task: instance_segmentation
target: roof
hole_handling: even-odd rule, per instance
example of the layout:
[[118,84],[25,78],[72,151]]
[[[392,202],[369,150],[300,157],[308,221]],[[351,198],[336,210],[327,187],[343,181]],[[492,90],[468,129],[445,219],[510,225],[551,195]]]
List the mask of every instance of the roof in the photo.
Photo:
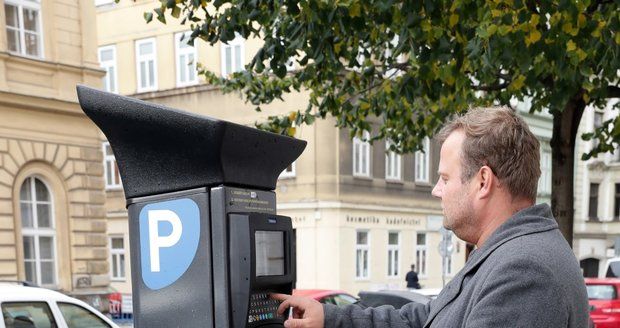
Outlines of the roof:
[[345,294],[353,296],[351,294],[341,290],[336,290],[316,289],[296,289],[293,291],[293,295],[298,296],[308,297],[316,299],[318,299],[326,296],[338,294]]
[[620,285],[620,278],[585,278],[585,283],[588,284],[616,284]]
[[44,288],[34,287],[30,287],[5,283],[0,283],[0,302],[7,301],[46,300],[76,302],[73,298],[58,292]]

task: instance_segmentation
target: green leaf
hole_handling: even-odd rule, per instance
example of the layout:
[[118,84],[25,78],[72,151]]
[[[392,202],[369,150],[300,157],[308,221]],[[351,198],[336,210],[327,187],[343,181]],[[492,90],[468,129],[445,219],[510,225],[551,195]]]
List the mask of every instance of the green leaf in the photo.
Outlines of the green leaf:
[[175,18],[179,18],[181,13],[181,8],[177,6],[176,6],[172,8],[171,16]]
[[144,21],[145,19],[146,23],[150,23],[152,21],[153,17],[153,13],[151,12],[144,12],[143,17],[144,15]]

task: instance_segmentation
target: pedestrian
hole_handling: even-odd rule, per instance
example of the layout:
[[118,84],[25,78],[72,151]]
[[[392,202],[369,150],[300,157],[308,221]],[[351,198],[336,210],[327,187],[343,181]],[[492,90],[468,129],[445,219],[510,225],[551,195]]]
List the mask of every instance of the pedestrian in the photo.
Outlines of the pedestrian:
[[407,288],[411,290],[414,289],[420,289],[421,287],[419,283],[418,273],[415,270],[415,266],[413,263],[411,266],[411,270],[406,274],[406,278],[405,279],[407,283]]
[[535,205],[540,168],[539,143],[524,121],[509,108],[478,108],[450,121],[437,135],[441,146],[437,182],[431,194],[440,199],[444,215],[443,226],[461,239],[476,246],[464,266],[443,289],[436,299],[425,305],[410,303],[397,310],[389,306],[364,309],[356,305],[341,307],[321,304],[311,299],[275,294],[274,298],[282,301],[279,312],[294,306],[294,318],[285,321],[285,327],[430,327],[434,328],[467,327],[515,327],[580,328],[588,326],[588,301],[584,281],[577,261],[569,245],[562,235],[548,205],[544,204]]

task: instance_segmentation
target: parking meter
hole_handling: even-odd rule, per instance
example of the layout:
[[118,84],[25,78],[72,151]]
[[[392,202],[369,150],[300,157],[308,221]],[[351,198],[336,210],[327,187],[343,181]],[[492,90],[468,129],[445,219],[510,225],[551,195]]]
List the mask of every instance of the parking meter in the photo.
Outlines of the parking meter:
[[135,327],[282,327],[284,318],[277,315],[278,302],[269,298],[269,292],[291,293],[295,283],[295,237],[290,217],[276,215],[276,197],[274,191],[278,175],[299,156],[307,144],[303,141],[114,94],[78,85],[78,97],[83,110],[105,134],[115,155],[123,185],[128,208]]

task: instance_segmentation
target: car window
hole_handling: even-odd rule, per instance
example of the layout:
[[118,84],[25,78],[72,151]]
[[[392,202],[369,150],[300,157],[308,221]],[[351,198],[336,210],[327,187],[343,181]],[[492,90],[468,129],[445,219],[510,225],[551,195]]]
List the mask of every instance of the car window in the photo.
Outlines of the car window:
[[68,303],[58,303],[59,308],[69,328],[110,328],[110,325],[108,324],[96,315],[88,310],[80,306],[74,304]]
[[344,294],[333,295],[334,303],[339,306],[340,306],[353,304],[357,302],[357,298],[356,300],[354,297]]
[[591,300],[611,300],[616,298],[616,290],[614,286],[610,285],[586,285],[588,297]]
[[47,302],[6,302],[1,305],[3,317],[6,328],[58,328]]
[[327,297],[323,297],[320,301],[320,303],[336,305],[334,298],[331,296],[325,296]]

